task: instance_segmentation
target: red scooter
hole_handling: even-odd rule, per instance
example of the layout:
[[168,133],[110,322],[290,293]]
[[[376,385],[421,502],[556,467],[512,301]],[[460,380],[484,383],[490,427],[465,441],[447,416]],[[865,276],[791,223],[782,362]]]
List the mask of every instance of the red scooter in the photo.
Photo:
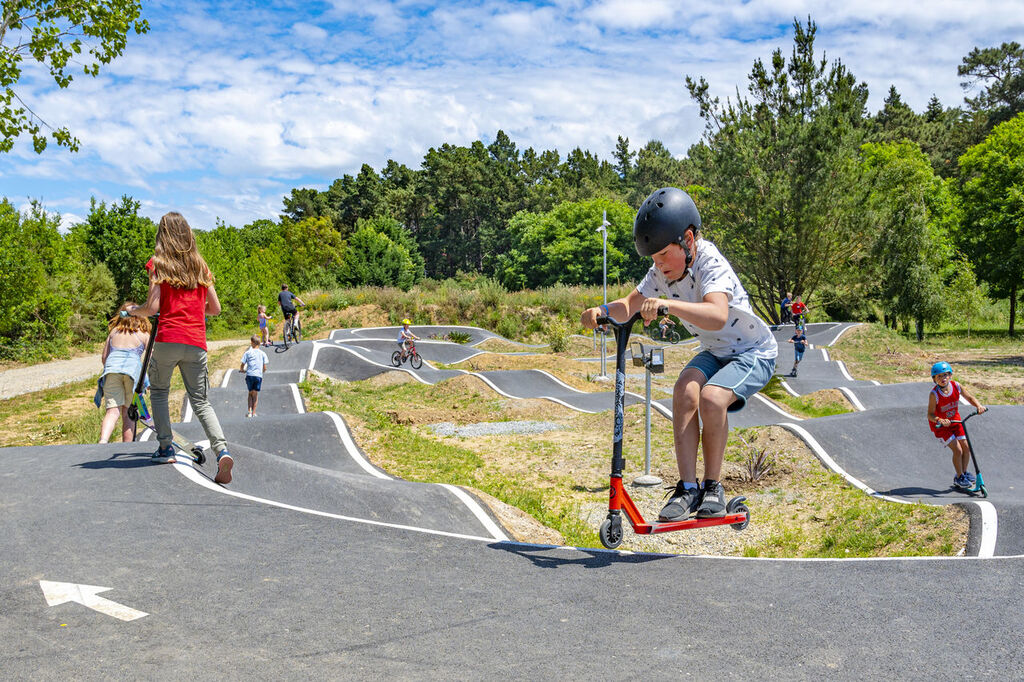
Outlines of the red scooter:
[[[608,516],[602,523],[599,532],[601,542],[604,547],[611,549],[618,547],[623,540],[622,513],[623,509],[635,533],[639,535],[694,529],[715,526],[730,525],[737,531],[745,529],[749,523],[750,513],[743,496],[734,497],[726,504],[726,515],[718,518],[696,518],[677,521],[647,523],[624,487],[622,475],[625,463],[622,453],[622,444],[624,417],[625,377],[625,354],[633,326],[642,317],[638,311],[627,322],[621,323],[608,316],[597,317],[598,325],[608,324],[613,327],[616,343],[616,368],[614,433]],[[666,307],[658,310],[659,317],[667,313]]]

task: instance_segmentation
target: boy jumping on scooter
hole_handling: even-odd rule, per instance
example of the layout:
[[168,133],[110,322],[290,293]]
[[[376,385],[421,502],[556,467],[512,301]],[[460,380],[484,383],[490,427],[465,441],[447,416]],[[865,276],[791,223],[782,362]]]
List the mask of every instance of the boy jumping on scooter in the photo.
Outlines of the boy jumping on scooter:
[[[658,309],[664,306],[701,342],[701,350],[680,374],[673,391],[673,435],[680,479],[660,513],[659,521],[683,520],[695,512],[698,518],[716,518],[726,515],[724,492],[720,478],[728,432],[728,412],[742,409],[748,398],[765,386],[774,374],[778,343],[766,324],[753,313],[747,294],[728,261],[711,242],[701,238],[701,218],[691,197],[680,189],[668,187],[656,191],[643,202],[634,224],[634,242],[639,255],[653,258],[653,265],[636,289],[624,298],[582,312],[582,325],[593,330],[602,314],[624,321],[640,310],[646,324],[657,317]],[[698,486],[696,468],[698,442],[703,442],[704,468],[703,486]]]
[[929,425],[935,436],[951,449],[953,466],[956,474],[953,480],[954,487],[967,489],[974,485],[976,478],[968,470],[971,454],[964,427],[961,423],[952,424],[961,420],[958,408],[961,396],[981,414],[987,409],[959,383],[952,380],[953,367],[947,362],[942,361],[934,364],[931,370],[932,379],[935,385],[929,393],[928,416]]

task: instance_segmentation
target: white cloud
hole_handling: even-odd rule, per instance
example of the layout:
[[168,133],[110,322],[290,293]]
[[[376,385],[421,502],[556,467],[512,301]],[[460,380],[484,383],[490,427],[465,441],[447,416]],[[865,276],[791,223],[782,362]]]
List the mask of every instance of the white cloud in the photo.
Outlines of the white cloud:
[[153,18],[154,33],[128,41],[129,49],[96,79],[79,76],[68,90],[55,90],[40,70],[30,71],[21,89],[44,119],[68,126],[83,142],[78,156],[52,148],[40,157],[20,145],[7,169],[0,169],[1,195],[73,197],[72,187],[84,193],[78,205],[70,201],[53,206],[79,215],[87,210],[89,192],[108,200],[130,192],[156,217],[173,208],[210,227],[216,215],[237,225],[276,215],[292,186],[326,185],[344,173],[357,173],[362,162],[381,169],[389,157],[416,168],[428,148],[444,143],[467,144],[505,129],[520,148],[558,149],[563,155],[578,145],[609,159],[617,135],[628,136],[635,149],[655,137],[680,156],[704,130],[682,82],[684,75],[704,76],[719,97],[733,96],[737,86],[746,94],[746,77],[755,58],[768,59],[776,47],[788,58],[792,48],[792,19],[812,12],[819,29],[815,48],[843,61],[872,91],[869,108],[876,111],[892,82],[915,109],[921,110],[934,92],[947,107],[963,101],[955,66],[972,47],[998,44],[1024,29],[1024,14],[996,1],[890,4],[875,0],[812,3],[794,0],[733,0],[686,4],[664,0],[559,0],[539,6],[507,0],[442,4],[335,0],[327,12],[313,18],[293,8],[274,14],[273,7],[210,16],[197,8]]

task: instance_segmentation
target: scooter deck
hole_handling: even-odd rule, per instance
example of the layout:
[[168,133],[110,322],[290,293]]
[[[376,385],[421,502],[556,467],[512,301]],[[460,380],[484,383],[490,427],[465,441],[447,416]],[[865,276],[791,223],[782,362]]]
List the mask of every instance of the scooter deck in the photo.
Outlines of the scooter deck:
[[632,527],[635,534],[642,535],[718,526],[744,523],[747,519],[747,513],[732,513],[723,517],[711,518],[695,518],[679,521],[655,522],[648,524],[637,524]]
[[[195,463],[201,466],[205,463],[206,458],[202,448],[172,430],[172,445],[176,451],[175,456],[183,455]],[[151,420],[140,418],[136,421],[146,429],[152,432],[155,436],[157,432],[155,426]]]

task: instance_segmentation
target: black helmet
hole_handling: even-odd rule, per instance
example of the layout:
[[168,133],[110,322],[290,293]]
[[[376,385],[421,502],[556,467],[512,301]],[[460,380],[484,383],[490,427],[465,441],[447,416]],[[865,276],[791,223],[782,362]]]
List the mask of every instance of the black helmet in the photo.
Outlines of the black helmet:
[[655,191],[644,201],[637,214],[634,225],[633,233],[635,245],[638,254],[645,257],[650,256],[662,250],[671,243],[682,243],[687,229],[699,230],[701,226],[701,219],[694,201],[685,191],[672,187],[665,187]]

